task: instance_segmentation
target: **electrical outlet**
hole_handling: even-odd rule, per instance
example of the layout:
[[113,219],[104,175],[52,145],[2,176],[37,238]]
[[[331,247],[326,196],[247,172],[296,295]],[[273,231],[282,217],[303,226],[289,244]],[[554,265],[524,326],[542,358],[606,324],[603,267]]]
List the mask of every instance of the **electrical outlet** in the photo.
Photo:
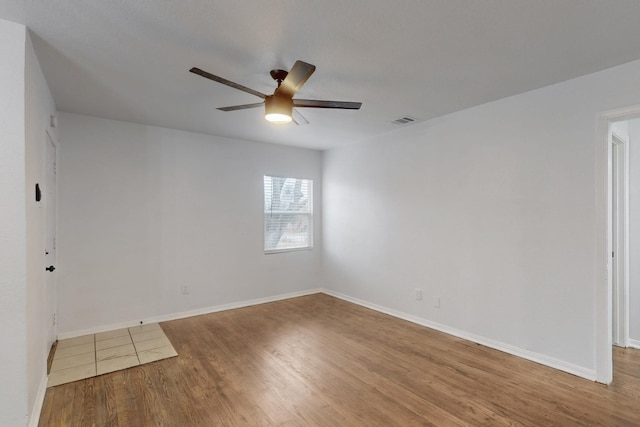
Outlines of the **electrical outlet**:
[[416,300],[422,300],[422,289],[418,288],[416,288],[415,291],[415,296]]
[[190,294],[191,292],[189,285],[182,285],[181,288],[181,292],[183,295]]
[[440,297],[434,297],[433,300],[433,306],[436,308],[440,308],[441,306]]
[[56,314],[54,313],[52,317],[52,326],[55,326],[56,324]]

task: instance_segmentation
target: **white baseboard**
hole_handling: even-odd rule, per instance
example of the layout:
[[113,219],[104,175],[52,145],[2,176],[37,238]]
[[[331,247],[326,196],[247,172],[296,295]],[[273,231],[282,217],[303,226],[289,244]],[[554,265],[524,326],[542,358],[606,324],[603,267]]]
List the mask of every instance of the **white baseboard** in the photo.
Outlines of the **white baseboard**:
[[639,349],[640,349],[640,340],[629,339],[628,342],[628,346],[632,348]]
[[[432,321],[355,298],[326,289],[313,289],[305,291],[283,294],[275,296],[201,308],[142,319],[142,323],[151,323],[168,321],[267,303],[318,293],[322,293],[405,320],[495,349],[519,357],[593,381],[597,380],[595,370],[589,369],[541,354],[530,351],[468,332],[437,323]],[[140,325],[141,320],[133,320],[131,321],[63,333],[59,333],[59,339],[64,339]],[[629,340],[629,347],[640,348],[640,341]]]
[[41,413],[43,405],[48,381],[48,377],[46,371],[41,379],[32,409],[29,418],[28,427],[36,427],[38,426]]
[[206,307],[185,311],[150,317],[149,318],[134,320],[74,331],[59,333],[58,339],[66,339],[86,335],[126,328],[140,325],[141,324],[163,322],[212,313],[251,306],[303,296],[304,296],[323,292],[322,288],[309,290],[278,295],[274,296],[219,305]]
[[533,352],[471,333],[466,331],[460,330],[422,318],[374,304],[355,298],[325,289],[323,293],[330,295],[349,302],[414,323],[460,338],[470,341],[519,357],[556,369],[590,380],[596,381],[596,371],[592,370],[541,354]]

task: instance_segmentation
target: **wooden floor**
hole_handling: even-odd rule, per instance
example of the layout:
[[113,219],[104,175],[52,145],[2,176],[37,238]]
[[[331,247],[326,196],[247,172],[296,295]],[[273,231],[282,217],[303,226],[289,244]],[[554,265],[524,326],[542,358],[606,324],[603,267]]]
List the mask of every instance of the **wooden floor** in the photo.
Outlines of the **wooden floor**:
[[615,381],[608,387],[348,303],[322,294],[278,302],[163,323],[162,327],[178,352],[178,357],[51,388],[46,393],[39,426],[347,426],[480,425],[573,426],[588,425],[623,426],[640,425],[640,350],[615,349]]

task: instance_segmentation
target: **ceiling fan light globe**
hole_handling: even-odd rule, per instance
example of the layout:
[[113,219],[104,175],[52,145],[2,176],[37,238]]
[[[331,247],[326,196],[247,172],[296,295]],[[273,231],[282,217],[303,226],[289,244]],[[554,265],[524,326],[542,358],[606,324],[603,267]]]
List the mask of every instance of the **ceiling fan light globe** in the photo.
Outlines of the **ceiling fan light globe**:
[[284,124],[289,123],[292,121],[292,117],[286,114],[278,113],[268,113],[266,114],[265,115],[265,119],[270,122],[276,124]]

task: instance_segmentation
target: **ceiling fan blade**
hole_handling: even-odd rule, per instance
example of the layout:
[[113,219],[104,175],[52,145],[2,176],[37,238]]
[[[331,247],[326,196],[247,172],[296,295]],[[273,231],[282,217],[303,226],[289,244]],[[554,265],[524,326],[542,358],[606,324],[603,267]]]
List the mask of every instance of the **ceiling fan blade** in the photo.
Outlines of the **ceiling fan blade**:
[[300,113],[297,109],[293,109],[292,112],[292,119],[295,124],[300,126],[301,125],[307,125],[310,123],[308,119]]
[[193,73],[214,81],[218,82],[231,87],[237,89],[264,99],[266,98],[266,95],[254,90],[239,84],[207,72],[193,66],[189,71]]
[[356,110],[363,106],[361,102],[330,101],[317,100],[293,99],[293,106],[296,107],[324,108],[343,109],[352,109]]
[[277,95],[283,95],[287,97],[292,98],[309,78],[312,75],[316,68],[314,65],[298,60],[291,69],[276,91]]
[[246,104],[233,106],[217,108],[218,110],[225,111],[233,111],[253,108],[260,107],[264,106],[264,102],[259,102],[261,103]]

